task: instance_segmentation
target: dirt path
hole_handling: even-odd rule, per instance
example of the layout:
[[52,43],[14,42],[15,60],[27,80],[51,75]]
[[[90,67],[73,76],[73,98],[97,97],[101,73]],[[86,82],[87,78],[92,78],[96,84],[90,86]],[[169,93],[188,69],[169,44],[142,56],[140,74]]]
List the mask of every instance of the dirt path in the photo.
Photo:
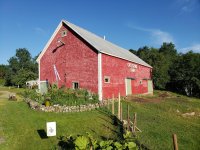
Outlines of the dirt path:
[[131,95],[133,96],[128,96],[126,100],[129,101],[134,101],[140,103],[160,103],[161,102],[166,98],[172,97],[172,95],[168,92],[163,92],[159,94],[158,95],[158,96],[149,98],[144,96],[137,96]]
[[151,99],[143,97],[139,97],[135,96],[137,97],[133,96],[129,96],[126,100],[128,101],[132,101],[140,103],[159,103],[163,100],[160,98],[151,98]]
[[[0,106],[4,105],[4,102],[2,101],[8,100],[8,98],[10,94],[15,94],[7,91],[0,91]],[[6,141],[4,137],[0,135],[0,144],[4,143]],[[0,133],[3,133],[2,129],[3,131],[3,129],[1,125],[1,121],[0,123]]]
[[0,100],[3,99],[8,99],[9,97],[9,95],[15,95],[15,93],[13,93],[6,91],[0,91]]

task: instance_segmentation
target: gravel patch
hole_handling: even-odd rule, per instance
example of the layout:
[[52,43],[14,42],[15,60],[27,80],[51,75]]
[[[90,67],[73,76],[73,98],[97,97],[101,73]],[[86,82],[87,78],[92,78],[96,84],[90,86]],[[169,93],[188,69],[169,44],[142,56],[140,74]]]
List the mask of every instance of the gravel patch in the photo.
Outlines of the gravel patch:
[[6,140],[2,137],[0,137],[0,144],[4,143],[5,141]]

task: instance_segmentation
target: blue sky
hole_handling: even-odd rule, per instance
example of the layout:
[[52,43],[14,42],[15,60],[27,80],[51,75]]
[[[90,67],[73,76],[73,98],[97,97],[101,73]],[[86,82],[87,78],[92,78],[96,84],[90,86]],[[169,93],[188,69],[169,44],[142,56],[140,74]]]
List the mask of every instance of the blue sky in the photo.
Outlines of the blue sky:
[[159,48],[163,42],[172,42],[175,44],[178,51],[184,53],[191,49],[195,52],[200,52],[200,0],[129,0],[78,0],[29,0],[0,0],[0,64],[7,64],[7,60],[14,55],[17,48],[26,48],[30,51],[32,56],[36,56],[43,48],[59,23],[63,19],[82,27],[102,37],[105,35],[107,40],[127,49],[137,49],[146,45],[151,47],[155,47]]

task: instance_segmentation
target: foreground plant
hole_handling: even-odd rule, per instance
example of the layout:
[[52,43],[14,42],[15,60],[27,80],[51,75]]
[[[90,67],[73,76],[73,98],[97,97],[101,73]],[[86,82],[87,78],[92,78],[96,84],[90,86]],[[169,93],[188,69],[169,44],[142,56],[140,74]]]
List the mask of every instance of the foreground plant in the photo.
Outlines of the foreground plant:
[[126,132],[128,133],[124,134],[124,140],[119,141],[107,140],[98,141],[95,139],[93,137],[90,133],[87,133],[87,135],[80,135],[76,137],[68,136],[70,137],[60,137],[59,140],[61,141],[59,141],[57,149],[68,150],[106,150],[137,150],[138,148],[135,142],[135,139],[130,132]]

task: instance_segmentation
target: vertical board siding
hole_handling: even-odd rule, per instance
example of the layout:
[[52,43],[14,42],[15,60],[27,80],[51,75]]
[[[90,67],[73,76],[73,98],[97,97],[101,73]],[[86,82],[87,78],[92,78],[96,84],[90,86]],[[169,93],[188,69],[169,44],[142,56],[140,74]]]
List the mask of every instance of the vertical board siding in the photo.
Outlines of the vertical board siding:
[[[90,90],[93,92],[97,93],[98,91],[98,65],[97,52],[86,44],[85,42],[72,31],[66,27],[62,26],[52,41],[44,54],[40,60],[40,80],[48,80],[52,85],[52,83],[56,83],[56,77],[54,72],[53,65],[55,64],[57,70],[61,79],[62,80],[58,80],[58,86],[60,87],[63,85],[68,86],[66,87],[72,88],[72,82],[78,82],[80,88],[85,88]],[[67,29],[67,36],[61,37],[61,32]],[[65,43],[63,47],[61,42],[57,41],[60,40]]]
[[[100,94],[100,100],[101,98],[101,94],[103,99],[112,98],[112,94],[114,97],[118,97],[119,91],[122,97],[127,95],[126,84],[126,78],[131,79],[131,88],[132,94],[139,94],[148,93],[148,79],[151,79],[151,68],[141,65],[119,58],[108,55],[102,53],[98,58],[98,52],[90,45],[83,39],[72,30],[65,25],[61,25],[60,30],[58,27],[58,31],[49,45],[47,49],[44,53],[40,59],[39,65],[39,69],[40,81],[47,80],[51,83],[57,83],[60,88],[63,84],[64,85],[69,88],[72,88],[72,82],[78,82],[80,88],[84,88],[96,93]],[[54,64],[61,80],[56,81],[56,76],[54,70]],[[62,37],[61,31],[67,30],[67,36]],[[104,77],[106,76],[110,79],[109,83],[104,83]],[[60,40],[61,42],[57,42]]]
[[[131,80],[132,86],[132,94],[137,94],[148,93],[148,87],[146,78],[147,79],[151,79],[151,72],[150,74],[151,68],[146,67],[132,62],[104,54],[102,54],[102,72],[103,84],[102,82],[103,90],[103,97],[104,99],[108,98],[112,98],[112,94],[114,94],[115,97],[117,97],[119,92],[120,92],[121,96],[126,96],[126,88],[125,79],[128,78],[132,78],[132,82]],[[135,70],[135,72],[131,72],[130,67],[128,67],[127,63],[130,63],[138,66],[137,67]],[[104,83],[104,76],[109,76],[110,78],[110,83]],[[142,84],[140,84],[140,82],[142,79]]]

